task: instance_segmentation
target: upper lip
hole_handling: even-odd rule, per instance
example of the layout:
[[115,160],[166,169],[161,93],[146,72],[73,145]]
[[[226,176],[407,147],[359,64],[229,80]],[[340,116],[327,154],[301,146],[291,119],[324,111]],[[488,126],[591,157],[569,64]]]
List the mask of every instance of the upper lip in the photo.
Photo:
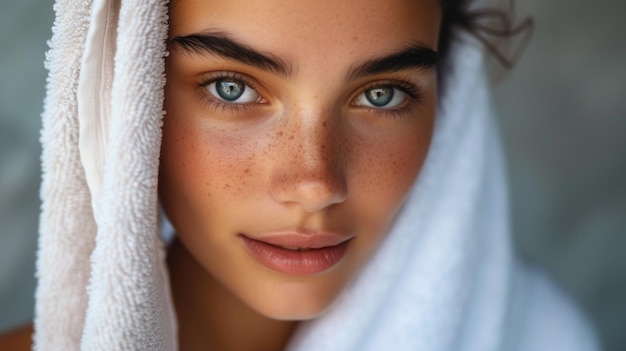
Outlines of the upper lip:
[[245,234],[241,234],[250,239],[262,242],[279,247],[305,249],[316,249],[335,246],[353,238],[343,234],[325,231],[295,231],[288,231],[267,233],[251,236]]

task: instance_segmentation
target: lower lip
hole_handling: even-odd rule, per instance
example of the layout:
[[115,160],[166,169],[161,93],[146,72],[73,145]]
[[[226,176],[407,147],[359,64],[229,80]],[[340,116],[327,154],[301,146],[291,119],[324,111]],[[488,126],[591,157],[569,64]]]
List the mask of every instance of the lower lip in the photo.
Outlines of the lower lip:
[[242,235],[243,241],[255,259],[270,269],[283,273],[293,275],[310,275],[323,272],[335,266],[345,255],[349,242],[349,240],[336,245],[317,249],[311,249],[299,251],[289,250],[260,241],[252,239]]

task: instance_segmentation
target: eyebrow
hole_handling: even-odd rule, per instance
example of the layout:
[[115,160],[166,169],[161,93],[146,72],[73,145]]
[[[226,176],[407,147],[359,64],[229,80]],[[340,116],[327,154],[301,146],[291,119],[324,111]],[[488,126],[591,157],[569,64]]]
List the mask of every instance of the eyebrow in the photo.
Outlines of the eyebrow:
[[349,74],[349,79],[355,79],[360,77],[412,69],[417,70],[422,70],[427,72],[436,69],[439,60],[437,52],[421,43],[417,43],[403,50],[381,57],[369,60],[354,67]]
[[289,76],[293,71],[291,66],[281,59],[271,54],[260,52],[245,44],[239,43],[222,33],[203,33],[201,34],[193,34],[185,36],[180,36],[170,39],[168,43],[173,45],[175,49],[179,49],[190,54],[203,54],[214,55],[236,61],[285,76]]
[[[223,33],[214,33],[208,32],[175,37],[167,42],[177,49],[189,54],[200,54],[215,55],[256,67],[260,69],[273,72],[283,76],[290,76],[293,72],[293,67],[285,61],[269,53],[263,53],[247,45],[233,40]],[[429,71],[437,68],[438,58],[438,53],[432,49],[420,43],[416,43],[400,51],[381,57],[368,60],[353,67],[348,74],[349,79],[354,79],[365,76],[411,69]]]

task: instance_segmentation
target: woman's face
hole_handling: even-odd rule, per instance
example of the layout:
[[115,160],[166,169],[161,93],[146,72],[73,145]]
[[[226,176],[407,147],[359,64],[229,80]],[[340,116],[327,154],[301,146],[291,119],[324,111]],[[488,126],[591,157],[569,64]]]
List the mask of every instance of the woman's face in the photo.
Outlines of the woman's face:
[[171,11],[169,40],[170,54],[167,60],[166,110],[161,161],[160,199],[184,246],[207,272],[253,309],[270,318],[294,320],[312,318],[323,312],[371,257],[389,229],[421,167],[429,147],[436,108],[436,48],[441,15],[437,0],[318,0],[304,1],[282,0],[174,0]]

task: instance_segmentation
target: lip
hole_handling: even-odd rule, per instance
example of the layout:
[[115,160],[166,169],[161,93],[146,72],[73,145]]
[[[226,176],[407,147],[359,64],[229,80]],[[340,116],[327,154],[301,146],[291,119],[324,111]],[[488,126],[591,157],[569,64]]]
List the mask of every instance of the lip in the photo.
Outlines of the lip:
[[279,233],[265,234],[254,238],[240,233],[242,240],[252,255],[258,262],[275,271],[291,275],[310,275],[323,272],[335,266],[344,257],[351,238],[340,234],[324,232],[307,233],[297,232],[285,232]]

